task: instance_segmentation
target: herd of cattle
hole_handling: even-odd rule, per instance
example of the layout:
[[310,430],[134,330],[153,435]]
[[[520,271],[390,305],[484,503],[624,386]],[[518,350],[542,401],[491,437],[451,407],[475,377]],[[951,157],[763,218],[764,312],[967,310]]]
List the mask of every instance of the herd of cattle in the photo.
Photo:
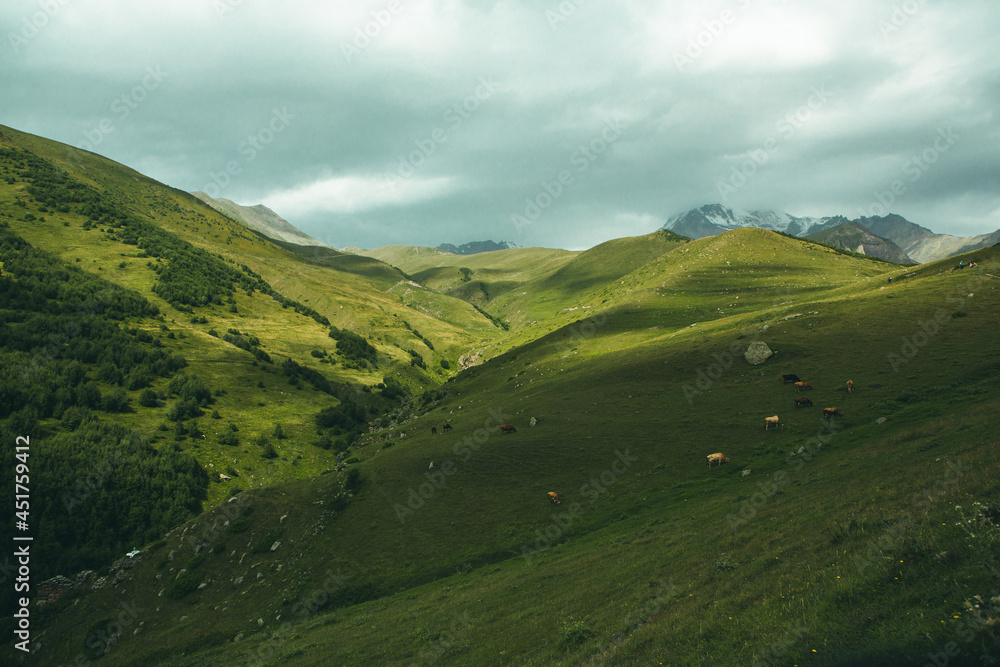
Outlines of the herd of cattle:
[[[784,384],[793,383],[796,393],[814,389],[808,382],[802,381],[796,374],[784,374],[779,377]],[[709,469],[714,464],[722,465],[731,461],[722,452],[707,455],[707,462]],[[837,407],[825,407],[822,413],[823,420],[843,415]],[[792,402],[795,408],[813,406],[813,402],[807,397],[795,397]],[[779,415],[764,418],[765,430],[779,427]],[[516,433],[516,428],[510,424],[500,425],[500,433],[505,434]],[[547,496],[550,502],[554,504],[562,503],[557,492],[548,492]],[[846,384],[848,393],[853,393],[854,382],[849,379]],[[452,430],[451,424],[445,422],[442,428],[443,432]],[[437,434],[438,430],[436,426],[431,426],[431,434]]]
[[[779,377],[784,384],[793,383],[796,393],[814,389],[809,383],[801,380],[796,374],[783,374]],[[707,455],[707,461],[709,469],[715,462],[719,465],[729,462],[729,459],[720,452]],[[822,413],[822,418],[825,419],[844,416],[837,407],[824,407]],[[796,408],[813,406],[813,402],[808,397],[794,397],[792,405]],[[778,427],[780,422],[778,414],[764,418],[765,430]],[[853,392],[854,383],[849,379],[846,384],[848,394]]]

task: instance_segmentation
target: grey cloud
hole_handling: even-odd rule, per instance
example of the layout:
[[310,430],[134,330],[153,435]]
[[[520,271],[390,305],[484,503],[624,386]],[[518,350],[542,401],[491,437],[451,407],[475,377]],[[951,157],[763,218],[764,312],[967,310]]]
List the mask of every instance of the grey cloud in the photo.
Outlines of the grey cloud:
[[[115,125],[93,149],[181,189],[196,190],[225,179],[220,195],[248,204],[325,179],[357,179],[370,184],[412,166],[412,181],[455,184],[399,205],[374,205],[347,215],[318,206],[285,218],[331,245],[426,244],[502,238],[527,245],[578,247],[640,230],[687,208],[720,200],[718,183],[771,139],[776,147],[726,203],[738,206],[770,207],[798,214],[854,214],[903,173],[907,160],[927,149],[939,129],[951,126],[962,137],[898,197],[897,211],[940,232],[985,233],[1000,227],[998,102],[1000,94],[994,44],[1000,10],[990,3],[919,3],[919,11],[894,17],[899,2],[851,0],[823,9],[781,0],[658,3],[586,1],[564,16],[558,4],[507,1],[406,3],[385,25],[370,28],[389,3],[234,3],[224,15],[198,3],[82,1],[64,5],[17,53],[7,41],[0,77],[2,123],[75,145],[90,138],[105,118]],[[682,72],[672,57],[726,10],[745,8]],[[512,219],[567,169],[574,178],[531,224],[516,226]],[[111,108],[115,101],[141,83],[148,66],[169,73],[124,119]],[[573,157],[617,117],[629,126],[582,172]],[[0,7],[0,34],[15,34],[40,5],[22,0]],[[375,33],[349,60],[343,53],[362,29]],[[829,90],[829,99],[795,119],[817,89]],[[293,115],[278,132],[267,132],[277,110]],[[475,97],[483,79],[501,84],[489,96]]]

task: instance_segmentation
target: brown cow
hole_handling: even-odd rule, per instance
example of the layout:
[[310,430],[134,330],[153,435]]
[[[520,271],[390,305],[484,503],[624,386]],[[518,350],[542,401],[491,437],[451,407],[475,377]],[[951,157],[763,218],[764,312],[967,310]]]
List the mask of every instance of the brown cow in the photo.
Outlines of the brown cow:
[[847,383],[847,389],[848,393],[853,393],[853,390],[854,384],[852,380],[848,380]]
[[828,417],[843,416],[839,409],[835,407],[828,407],[823,409],[823,419],[826,419]]
[[502,434],[507,434],[516,432],[516,428],[512,425],[506,424],[500,427]]
[[765,430],[768,430],[769,427],[774,426],[776,429],[779,425],[779,417],[776,415],[764,418],[765,424]]
[[446,423],[443,426],[443,431],[448,431],[452,430],[452,426],[448,422],[444,422]]
[[436,426],[431,426],[431,430],[430,428],[432,434],[437,434],[438,431],[437,430]]
[[793,399],[795,407],[811,407],[813,404],[809,398],[805,397],[799,397]]
[[801,381],[803,382],[796,382],[794,386],[796,392],[814,389],[808,382]]
[[551,503],[556,504],[561,504],[561,500],[557,492],[548,492],[548,497]]
[[720,466],[724,463],[728,463],[730,460],[721,453],[716,453],[707,455],[707,459],[708,467],[712,467],[712,463],[718,463]]

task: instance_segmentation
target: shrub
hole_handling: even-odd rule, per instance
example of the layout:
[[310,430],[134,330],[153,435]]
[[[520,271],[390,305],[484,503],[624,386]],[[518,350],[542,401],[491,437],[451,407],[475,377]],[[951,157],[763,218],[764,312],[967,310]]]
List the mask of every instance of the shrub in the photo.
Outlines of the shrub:
[[113,390],[107,395],[102,398],[102,409],[107,412],[120,413],[128,411],[129,407],[129,400],[125,390],[119,387]]
[[144,407],[157,407],[159,403],[158,395],[151,389],[145,389],[140,395],[139,400],[139,404]]
[[345,490],[350,491],[358,489],[362,485],[361,472],[358,468],[353,468],[348,471],[345,481]]
[[231,422],[227,428],[219,437],[219,443],[228,446],[237,446],[239,443],[239,438],[236,434],[237,429]]
[[235,534],[245,532],[251,526],[252,519],[246,511],[244,514],[231,522],[228,529],[230,533],[234,533]]
[[582,621],[574,621],[571,619],[563,624],[560,630],[561,638],[560,644],[565,647],[572,647],[577,646],[597,635],[594,631],[586,627]]
[[192,592],[195,591],[200,583],[200,577],[191,571],[186,571],[179,575],[177,579],[172,584],[166,588],[165,595],[172,599],[180,599]]

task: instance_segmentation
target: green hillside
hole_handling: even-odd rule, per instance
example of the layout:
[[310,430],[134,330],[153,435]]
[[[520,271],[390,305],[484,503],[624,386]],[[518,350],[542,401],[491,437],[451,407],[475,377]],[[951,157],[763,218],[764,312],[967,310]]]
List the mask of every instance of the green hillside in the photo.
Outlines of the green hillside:
[[[56,574],[109,566],[112,559],[239,491],[332,472],[372,421],[404,410],[408,397],[447,380],[467,346],[496,335],[500,329],[465,302],[435,293],[422,308],[412,308],[391,291],[406,276],[369,258],[304,256],[276,246],[186,194],[166,187],[105,159],[7,128],[0,128],[0,282],[0,357],[3,374],[1,421],[5,438],[30,433],[41,461],[34,470],[36,516],[45,516],[39,547],[48,553],[32,572],[40,581]],[[3,610],[9,610],[13,591],[3,590]]]
[[519,248],[467,255],[458,255],[431,248],[408,246],[387,246],[370,251],[366,251],[366,255],[397,267],[412,276],[413,280],[430,289],[462,299],[492,313],[492,301],[513,290],[519,297],[528,285],[549,276],[573,260],[579,253],[557,249],[539,248]]
[[[1000,655],[993,628],[1000,620],[1000,488],[996,482],[1000,360],[995,345],[1000,288],[1000,247],[968,254],[980,266],[955,272],[953,259],[910,270],[764,230],[742,229],[693,242],[663,233],[609,242],[588,251],[532,264],[515,250],[454,258],[462,265],[423,266],[381,257],[411,277],[396,281],[333,268],[237,231],[225,218],[194,207],[155,220],[168,233],[161,257],[143,257],[118,239],[129,231],[71,206],[60,214],[31,194],[30,158],[6,152],[0,170],[0,214],[14,236],[0,263],[3,322],[11,328],[92,292],[116,295],[120,346],[177,355],[187,364],[148,379],[162,406],[141,407],[140,392],[114,383],[125,361],[81,361],[64,372],[96,385],[102,402],[92,409],[103,428],[129,428],[151,462],[150,480],[162,485],[169,469],[189,475],[191,502],[184,512],[133,532],[140,555],[97,570],[51,604],[33,607],[34,664],[180,665],[754,665],[935,664],[981,664]],[[499,263],[494,285],[522,270],[536,272],[479,306],[510,327],[504,331],[421,271],[464,267],[485,274],[491,256]],[[206,304],[177,309],[197,271],[172,276],[169,266],[195,254],[179,241],[212,253],[233,270],[231,298],[220,278]],[[2,415],[3,438],[31,427],[33,462],[74,442],[52,403],[52,416]],[[86,271],[75,296],[34,286],[23,267],[22,241],[46,252],[54,276]],[[167,195],[155,183],[133,190],[107,175],[101,193],[110,202]],[[17,139],[3,129],[6,150],[55,150],[43,140]],[[748,364],[742,352],[761,341],[775,354],[759,366]],[[174,440],[175,425],[193,422],[207,438]],[[203,480],[225,462],[241,475],[228,482]],[[814,388],[801,394],[779,377],[792,372]],[[238,426],[239,445],[222,444],[229,421]],[[115,393],[123,393],[134,411],[113,413]],[[184,403],[205,416],[169,420]],[[92,172],[128,173],[95,157]],[[706,455],[723,452],[730,462],[709,469]],[[457,359],[471,355],[481,362],[455,374]],[[98,436],[88,437],[95,457],[107,457]],[[26,327],[21,348],[6,354],[32,354]],[[764,416],[780,415],[780,427],[764,430]],[[207,333],[241,330],[232,343]],[[75,317],[71,304],[51,317]],[[143,475],[121,476],[127,488]]]

